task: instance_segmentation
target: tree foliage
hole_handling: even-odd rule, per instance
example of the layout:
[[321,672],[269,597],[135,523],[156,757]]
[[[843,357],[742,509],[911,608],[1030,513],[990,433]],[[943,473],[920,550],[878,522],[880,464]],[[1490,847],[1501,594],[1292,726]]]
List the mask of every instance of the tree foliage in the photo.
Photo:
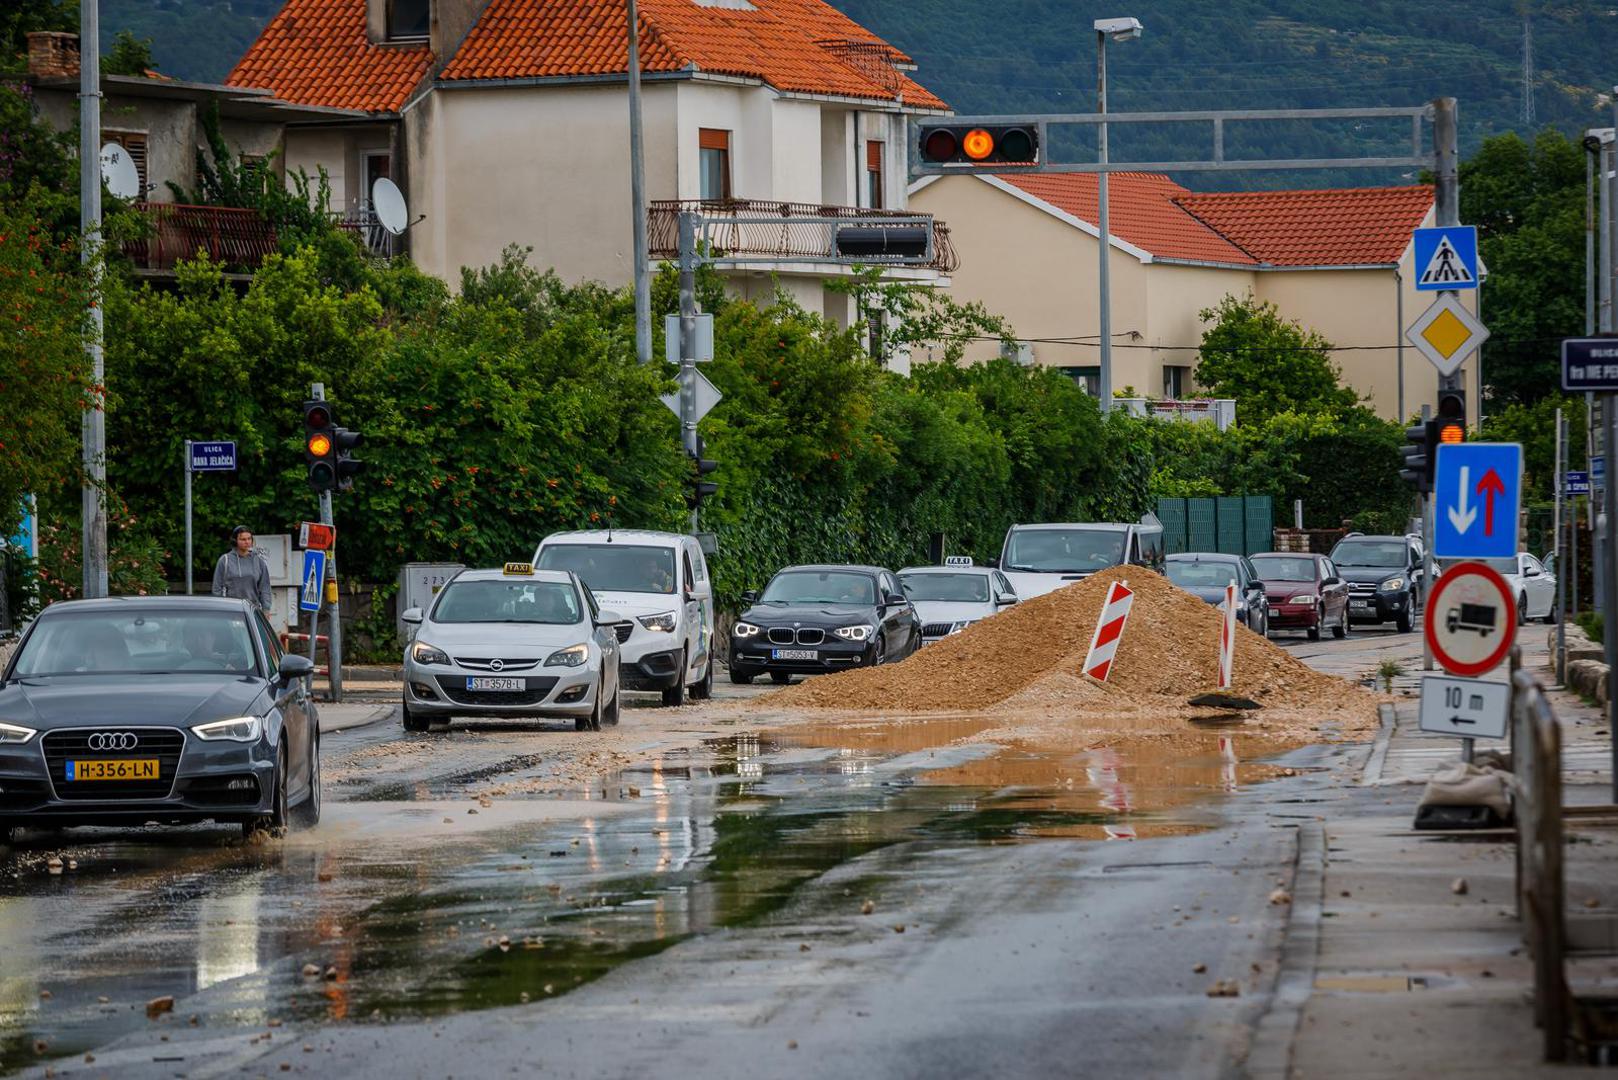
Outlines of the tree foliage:
[[1213,396],[1236,399],[1238,417],[1246,425],[1260,425],[1281,412],[1334,415],[1359,404],[1356,393],[1339,383],[1340,372],[1329,360],[1331,345],[1317,331],[1303,328],[1295,321],[1286,320],[1272,302],[1226,295],[1216,308],[1200,311],[1201,321],[1211,324],[1203,333],[1195,379]]

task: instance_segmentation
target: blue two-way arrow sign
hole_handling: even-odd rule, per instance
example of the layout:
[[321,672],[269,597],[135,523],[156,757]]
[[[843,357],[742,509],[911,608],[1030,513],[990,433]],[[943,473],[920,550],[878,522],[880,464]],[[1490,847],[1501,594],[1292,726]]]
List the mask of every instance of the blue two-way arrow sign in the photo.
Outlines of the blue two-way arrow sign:
[[1508,558],[1517,555],[1522,485],[1522,449],[1520,444],[1497,443],[1464,443],[1439,446],[1434,481],[1434,512],[1433,555],[1439,558]]

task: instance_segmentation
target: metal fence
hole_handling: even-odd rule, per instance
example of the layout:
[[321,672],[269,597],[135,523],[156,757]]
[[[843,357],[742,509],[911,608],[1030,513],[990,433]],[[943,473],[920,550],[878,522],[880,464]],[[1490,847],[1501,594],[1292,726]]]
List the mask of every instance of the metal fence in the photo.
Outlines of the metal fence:
[[835,254],[838,228],[863,219],[913,219],[916,225],[928,225],[933,231],[933,269],[950,274],[960,263],[951,243],[947,226],[928,215],[880,209],[747,199],[718,200],[659,200],[651,202],[648,214],[648,248],[651,258],[678,258],[679,214],[690,210],[703,216],[703,238],[713,246],[715,256],[768,257],[788,262],[798,259],[825,259]]
[[1229,554],[1249,555],[1272,550],[1274,508],[1271,496],[1240,496],[1208,498],[1166,498],[1158,500],[1157,515],[1164,525],[1166,551],[1170,553],[1191,552],[1217,552]]
[[135,204],[137,209],[149,215],[152,222],[151,235],[124,243],[124,251],[139,269],[150,271],[171,271],[178,261],[196,259],[200,252],[229,269],[251,271],[257,269],[264,259],[279,248],[276,229],[255,210],[249,209],[182,204],[141,202]]

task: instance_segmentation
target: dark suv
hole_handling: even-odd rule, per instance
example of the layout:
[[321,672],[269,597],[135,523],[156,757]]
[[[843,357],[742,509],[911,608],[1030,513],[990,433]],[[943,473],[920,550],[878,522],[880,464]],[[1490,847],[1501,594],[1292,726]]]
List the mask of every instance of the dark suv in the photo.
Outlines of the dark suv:
[[1340,575],[1349,585],[1349,617],[1352,622],[1378,624],[1393,621],[1400,632],[1409,632],[1422,603],[1423,575],[1421,550],[1413,540],[1402,535],[1351,535],[1336,544],[1330,556]]

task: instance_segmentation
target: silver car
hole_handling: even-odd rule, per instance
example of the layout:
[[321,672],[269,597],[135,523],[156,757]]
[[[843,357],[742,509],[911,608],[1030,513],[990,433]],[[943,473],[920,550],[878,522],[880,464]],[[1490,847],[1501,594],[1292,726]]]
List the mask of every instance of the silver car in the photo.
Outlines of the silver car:
[[956,560],[944,566],[922,566],[902,569],[897,576],[906,597],[910,599],[922,624],[923,644],[930,644],[965,629],[968,625],[988,617],[1017,602],[1018,598],[1006,576],[997,569],[972,566],[969,560]]
[[508,563],[503,569],[463,570],[441,589],[427,613],[416,607],[403,612],[404,621],[418,628],[406,651],[402,722],[407,731],[444,730],[452,717],[572,717],[579,732],[619,722],[619,642],[631,627],[618,614],[601,611],[589,589],[569,570],[538,570],[526,563]]

